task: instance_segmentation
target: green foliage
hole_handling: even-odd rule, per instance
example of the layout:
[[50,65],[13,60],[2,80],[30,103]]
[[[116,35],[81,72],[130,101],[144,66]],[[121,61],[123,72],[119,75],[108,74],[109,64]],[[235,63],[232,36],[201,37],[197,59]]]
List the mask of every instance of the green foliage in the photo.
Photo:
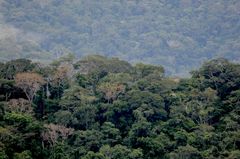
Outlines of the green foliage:
[[75,148],[75,154],[80,156],[87,153],[88,151],[92,151],[94,152],[98,151],[102,144],[101,142],[103,137],[103,134],[97,130],[88,130],[84,131],[80,131],[76,132],[73,136],[73,145]]
[[[6,151],[3,144],[2,143],[1,141],[0,143],[0,158],[3,159],[8,159],[8,154],[7,156]],[[1,132],[2,134],[1,130],[2,131],[0,127],[0,132],[1,136],[2,136]]]
[[202,157],[199,153],[197,149],[191,146],[187,145],[188,146],[181,146],[175,151],[171,153],[170,154],[170,159],[201,159]]
[[120,141],[121,141],[121,137],[120,130],[114,127],[116,126],[112,123],[110,122],[106,122],[102,124],[101,130],[102,132],[104,137],[103,138],[103,144],[105,144],[114,145]]
[[136,63],[135,70],[136,73],[138,78],[147,78],[148,76],[148,79],[154,78],[155,77],[157,79],[161,78],[163,76],[164,72],[164,68],[160,66],[146,65],[147,64],[138,63],[137,65]]
[[73,124],[74,120],[74,119],[71,112],[62,110],[59,111],[55,113],[54,114],[54,119],[56,123],[61,125],[68,126],[72,124]]
[[26,114],[11,113],[6,113],[4,117],[5,120],[10,122],[13,123],[17,122],[18,124],[18,122],[21,123],[28,123],[32,122],[32,117]]
[[18,60],[13,60],[6,63],[5,64],[1,69],[1,71],[2,75],[0,77],[7,79],[13,79],[16,74],[18,73],[32,71],[34,69],[35,65],[35,64],[32,63],[31,60],[23,59],[16,59]]
[[117,145],[113,147],[110,147],[109,145],[105,145],[101,147],[100,151],[106,158],[107,159],[141,159],[143,157],[143,153],[142,153],[141,149],[134,149],[130,150],[125,146],[121,145]]
[[225,98],[231,91],[239,89],[239,87],[237,84],[240,80],[240,70],[239,72],[240,65],[231,63],[225,59],[223,59],[219,58],[221,59],[216,59],[209,62],[206,62],[198,72],[195,72],[194,77],[199,77],[199,79],[202,75],[204,79],[203,80],[205,87],[207,86],[217,90],[218,94],[221,98]]
[[95,153],[91,151],[90,151],[82,158],[85,159],[106,159],[103,154],[99,153]]
[[[222,158],[235,159],[239,158],[240,140],[240,120],[239,64],[231,63],[224,59],[218,59],[207,62],[198,70],[194,71],[192,77],[183,79],[167,77],[164,76],[164,69],[160,66],[138,64],[134,67],[125,62],[114,58],[110,59],[100,56],[91,56],[76,62],[71,57],[63,59],[53,65],[45,66],[38,66],[38,72],[48,81],[37,92],[32,105],[26,103],[27,96],[16,87],[13,81],[7,77],[1,77],[0,86],[0,158],[7,159],[29,159],[33,158],[40,159],[74,159],[78,158],[89,159],[167,159],[185,159]],[[81,70],[82,64],[89,67],[87,73]],[[13,62],[3,63],[3,68]],[[63,88],[65,84],[69,85]],[[114,63],[118,64],[113,67]]]
[[52,149],[48,158],[51,159],[71,159],[70,154],[71,153],[65,153],[68,152],[69,147],[67,147],[69,146],[63,143],[57,143]]
[[31,154],[31,152],[27,150],[25,151],[24,151],[20,153],[15,153],[13,158],[16,159],[32,159]]

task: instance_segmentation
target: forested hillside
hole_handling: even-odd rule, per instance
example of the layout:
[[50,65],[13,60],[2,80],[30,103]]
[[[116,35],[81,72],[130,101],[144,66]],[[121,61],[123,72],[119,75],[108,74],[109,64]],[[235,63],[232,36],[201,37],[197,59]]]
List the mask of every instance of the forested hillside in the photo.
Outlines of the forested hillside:
[[167,74],[185,76],[190,70],[199,66],[204,60],[220,57],[224,57],[231,60],[240,62],[240,9],[240,0],[129,0],[63,0],[0,0],[0,56],[1,60],[7,60],[15,58],[28,58],[45,62],[49,62],[49,60],[66,53],[73,53],[79,56],[91,54],[99,54],[112,57],[118,57],[132,63],[143,61],[150,64],[159,64],[165,67]]
[[222,58],[204,62],[200,69],[192,72],[192,78],[181,79],[165,77],[164,68],[160,66],[148,65],[140,63],[133,65],[115,58],[109,58],[94,55],[85,57],[78,60],[71,56],[63,57],[47,66],[40,63],[36,63],[26,59],[17,59],[0,64],[0,159],[161,159],[214,159],[218,158],[239,159],[240,154],[240,65]]

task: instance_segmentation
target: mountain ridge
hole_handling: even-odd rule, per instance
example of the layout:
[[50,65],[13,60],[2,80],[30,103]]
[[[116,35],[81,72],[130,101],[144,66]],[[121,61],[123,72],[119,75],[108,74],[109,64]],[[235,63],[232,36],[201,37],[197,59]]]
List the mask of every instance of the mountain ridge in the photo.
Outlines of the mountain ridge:
[[92,54],[99,54],[111,57],[117,57],[132,63],[142,62],[157,65],[163,65],[166,69],[168,75],[187,76],[189,71],[198,68],[204,61],[215,58],[223,57],[236,62],[240,61],[239,44],[240,40],[239,35],[240,21],[238,8],[240,7],[240,2],[236,0],[205,1],[193,0],[174,0],[168,1],[164,0],[154,1],[101,1],[94,0],[90,1],[76,0],[69,1],[65,0],[47,0],[43,1],[33,0],[32,1],[26,0],[10,1],[2,0],[0,4],[0,33],[0,52],[1,58],[7,59],[20,58],[29,58],[34,60],[49,61],[57,57],[67,53],[73,53],[80,57]]

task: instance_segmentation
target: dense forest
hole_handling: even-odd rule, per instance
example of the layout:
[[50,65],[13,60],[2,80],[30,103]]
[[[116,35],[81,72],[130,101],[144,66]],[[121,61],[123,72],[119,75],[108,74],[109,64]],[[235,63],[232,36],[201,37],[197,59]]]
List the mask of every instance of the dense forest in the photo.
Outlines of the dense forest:
[[134,64],[139,61],[151,64],[159,64],[165,67],[166,74],[171,74],[179,76],[186,76],[193,68],[197,68],[204,61],[214,58],[223,57],[236,62],[240,62],[239,50],[240,50],[240,0],[117,0],[13,0],[0,0],[0,60],[4,61],[15,58],[27,58],[48,62],[52,59],[65,53],[73,53],[80,57],[91,54],[98,54],[122,59]]
[[235,159],[240,159],[240,65],[221,58],[206,61],[199,69],[191,72],[191,77],[183,79],[166,77],[162,66],[151,65],[140,63],[132,65],[117,58],[108,58],[97,55],[86,56],[78,60],[70,55],[61,58],[48,65],[38,63],[25,59],[19,59],[0,63],[0,159],[7,159],[141,159],[214,159],[218,158]]

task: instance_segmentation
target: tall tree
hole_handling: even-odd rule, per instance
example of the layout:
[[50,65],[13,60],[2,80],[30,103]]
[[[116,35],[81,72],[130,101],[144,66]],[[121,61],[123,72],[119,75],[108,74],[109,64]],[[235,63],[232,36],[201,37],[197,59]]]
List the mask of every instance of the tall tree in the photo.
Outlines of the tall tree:
[[22,89],[26,95],[28,100],[30,103],[31,105],[33,102],[33,100],[37,92],[40,88],[45,82],[41,75],[40,75],[36,73],[18,73],[15,78],[16,86]]

